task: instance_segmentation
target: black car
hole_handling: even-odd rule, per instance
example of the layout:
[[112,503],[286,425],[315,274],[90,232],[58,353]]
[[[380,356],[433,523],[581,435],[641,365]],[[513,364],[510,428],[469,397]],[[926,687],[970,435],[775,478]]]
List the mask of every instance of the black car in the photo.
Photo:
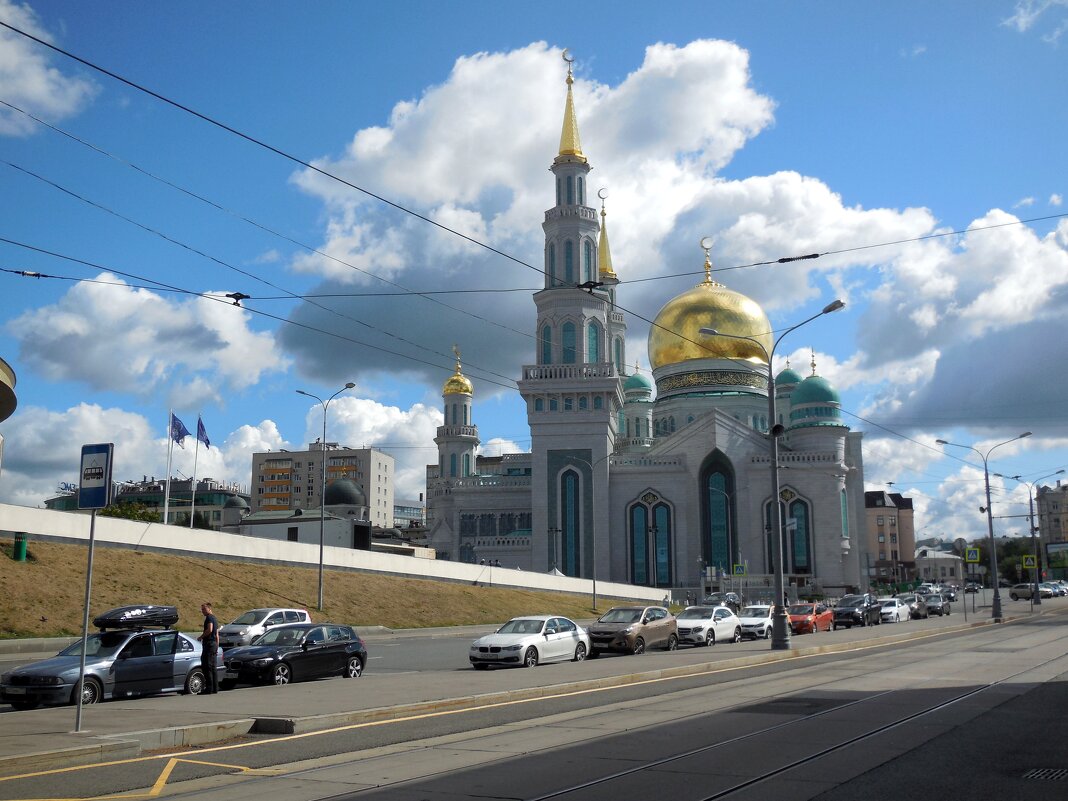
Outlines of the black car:
[[833,611],[832,628],[846,627],[846,628],[877,625],[881,622],[881,604],[873,595],[866,593],[843,596]]
[[981,588],[980,583],[973,581],[968,581],[964,587],[964,593],[978,593]]
[[900,600],[910,607],[910,619],[927,619],[930,614],[928,610],[927,601],[931,596],[926,596],[919,594],[907,594],[899,596]]
[[225,672],[219,686],[227,690],[240,683],[271,683],[284,686],[292,681],[335,675],[357,678],[362,674],[367,657],[367,652],[363,641],[352,627],[342,625],[306,623],[280,626],[270,629],[251,645],[231,649],[225,653]]
[[951,612],[951,606],[948,598],[941,594],[936,593],[926,596],[925,601],[928,615],[935,614],[940,616],[949,615]]
[[715,592],[705,596],[700,605],[705,606],[727,606],[737,615],[742,606],[742,599],[737,593],[729,592]]

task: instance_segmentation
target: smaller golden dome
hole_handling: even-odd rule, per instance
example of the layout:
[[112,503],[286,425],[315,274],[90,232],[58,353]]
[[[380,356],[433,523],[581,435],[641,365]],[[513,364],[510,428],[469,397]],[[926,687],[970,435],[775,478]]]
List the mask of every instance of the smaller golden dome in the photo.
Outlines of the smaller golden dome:
[[462,394],[473,395],[473,387],[471,381],[461,373],[460,351],[457,346],[453,346],[453,351],[456,357],[455,373],[449,377],[444,384],[442,392],[443,395],[456,394]]
[[[649,333],[648,350],[650,364],[653,369],[692,360],[721,358],[765,363],[772,346],[771,325],[760,305],[745,295],[731,290],[712,280],[710,259],[706,256],[705,266],[706,276],[702,283],[670,300],[659,312]],[[700,333],[701,328],[712,328],[729,336],[711,336]]]

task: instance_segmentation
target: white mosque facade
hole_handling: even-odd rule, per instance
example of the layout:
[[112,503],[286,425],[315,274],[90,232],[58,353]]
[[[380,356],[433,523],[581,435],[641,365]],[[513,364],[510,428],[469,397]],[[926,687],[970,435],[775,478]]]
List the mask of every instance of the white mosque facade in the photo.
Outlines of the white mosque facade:
[[[552,164],[556,204],[544,213],[545,287],[534,295],[537,317],[535,363],[523,367],[519,390],[526,404],[532,451],[493,457],[476,456],[480,440],[472,414],[473,389],[457,355],[456,370],[443,387],[445,422],[437,430],[438,463],[427,468],[428,543],[445,558],[533,570],[665,588],[665,592],[728,584],[712,578],[728,575],[732,586],[772,587],[773,555],[767,354],[772,348],[769,320],[756,302],[715,282],[706,250],[704,281],[666,303],[651,326],[647,350],[652,382],[636,368],[627,374],[626,316],[616,307],[617,278],[609,250],[605,212],[590,205],[587,187],[590,165],[581,148],[569,76],[560,149]],[[861,437],[842,422],[837,391],[815,371],[805,379],[789,366],[776,377],[776,418],[785,430],[778,444],[785,580],[792,593],[838,593],[863,586],[859,542],[865,515]],[[700,334],[703,327],[727,336]]]

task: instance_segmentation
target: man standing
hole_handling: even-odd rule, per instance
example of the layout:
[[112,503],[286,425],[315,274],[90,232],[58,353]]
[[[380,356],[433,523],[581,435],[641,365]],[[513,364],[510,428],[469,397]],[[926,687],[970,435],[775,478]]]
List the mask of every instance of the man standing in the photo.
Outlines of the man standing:
[[205,615],[202,635],[198,638],[202,644],[201,664],[205,679],[204,694],[213,694],[218,692],[218,678],[216,669],[217,653],[219,645],[219,629],[216,617],[213,615],[211,602],[206,602],[201,605],[201,612]]

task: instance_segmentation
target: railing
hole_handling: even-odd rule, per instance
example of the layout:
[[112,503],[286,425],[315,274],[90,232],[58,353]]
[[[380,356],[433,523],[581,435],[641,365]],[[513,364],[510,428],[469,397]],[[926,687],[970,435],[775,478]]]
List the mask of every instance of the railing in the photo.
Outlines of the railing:
[[573,205],[571,206],[562,206],[551,208],[545,212],[545,221],[562,218],[573,217],[578,217],[587,220],[596,221],[597,213],[594,209],[586,206]]
[[487,475],[483,476],[471,476],[455,479],[451,485],[455,488],[496,487],[528,487],[532,484],[530,476],[518,476]]
[[566,380],[608,378],[617,377],[615,366],[612,362],[599,362],[597,363],[563,364],[541,365],[526,365],[523,369],[523,380]]
[[636,455],[632,457],[624,455],[610,457],[610,465],[613,467],[630,467],[639,468],[656,467],[660,468],[671,467],[680,467],[684,466],[685,462],[684,458],[679,456],[661,457],[640,456]]
[[462,436],[478,438],[478,431],[477,426],[459,425],[438,426],[437,431],[437,437],[449,437]]
[[622,312],[612,311],[610,314],[610,322],[614,324],[622,325],[624,322],[624,316]]
[[641,447],[648,447],[652,445],[655,440],[651,437],[628,437],[620,436],[615,438],[616,447],[621,448],[638,446]]

